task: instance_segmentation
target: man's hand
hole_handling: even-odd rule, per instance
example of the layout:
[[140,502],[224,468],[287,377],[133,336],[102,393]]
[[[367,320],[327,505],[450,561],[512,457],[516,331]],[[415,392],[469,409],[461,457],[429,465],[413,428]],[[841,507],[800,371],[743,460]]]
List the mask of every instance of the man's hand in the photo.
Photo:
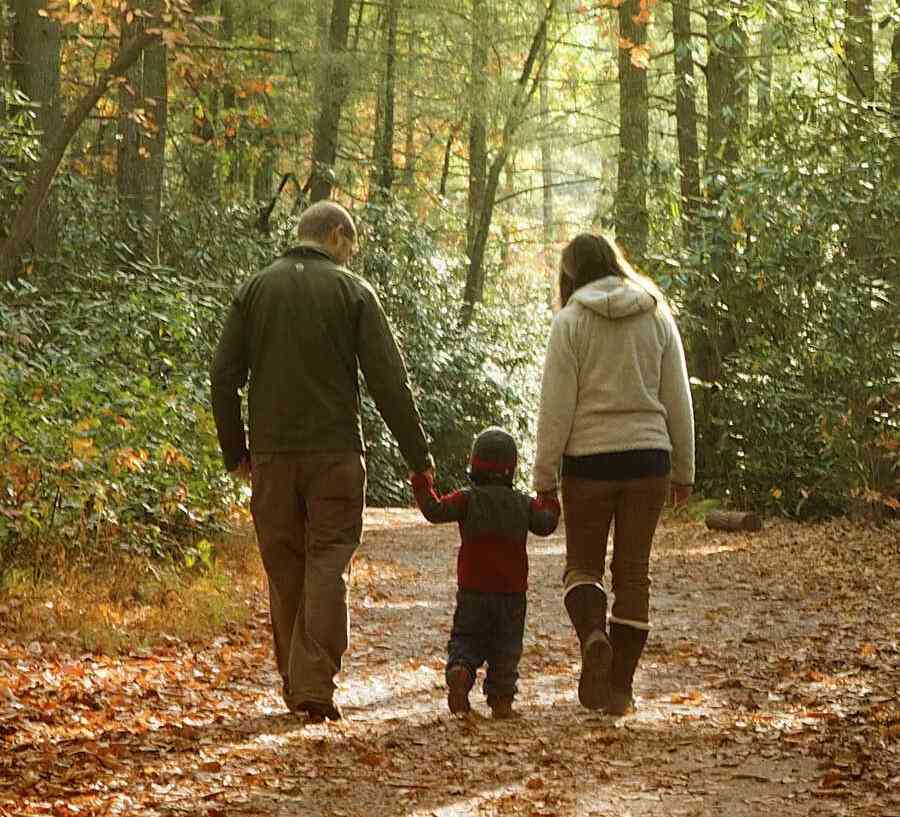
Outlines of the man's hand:
[[677,508],[687,503],[692,493],[692,486],[678,485],[674,484],[671,486],[670,499],[673,508]]
[[249,481],[251,476],[251,464],[249,456],[245,456],[236,468],[229,472],[230,475],[243,481]]
[[420,474],[426,477],[429,481],[433,483],[435,475],[435,467],[432,466],[422,471],[418,472],[414,471],[410,471],[408,476],[409,476],[410,481],[416,474]]

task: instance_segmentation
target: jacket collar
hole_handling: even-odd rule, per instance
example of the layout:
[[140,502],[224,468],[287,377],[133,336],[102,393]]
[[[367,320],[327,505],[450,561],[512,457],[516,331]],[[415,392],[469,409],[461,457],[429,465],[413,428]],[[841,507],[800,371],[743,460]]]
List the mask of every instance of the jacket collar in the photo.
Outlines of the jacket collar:
[[317,256],[328,260],[336,264],[338,263],[333,256],[324,249],[321,245],[309,242],[304,242],[285,252],[284,255],[288,256],[301,257]]

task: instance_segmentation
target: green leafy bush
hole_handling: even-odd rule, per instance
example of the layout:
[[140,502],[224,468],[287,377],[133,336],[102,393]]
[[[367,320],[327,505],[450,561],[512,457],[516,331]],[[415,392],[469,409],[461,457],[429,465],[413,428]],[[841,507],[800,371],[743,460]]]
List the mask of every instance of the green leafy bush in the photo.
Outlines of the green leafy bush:
[[[75,178],[65,178],[60,185],[62,219],[58,265],[5,289],[0,304],[0,437],[0,566],[26,561],[52,568],[50,558],[99,557],[109,547],[131,548],[157,555],[190,556],[197,543],[222,526],[231,507],[246,502],[246,495],[223,472],[208,399],[208,364],[234,289],[293,241],[288,223],[273,241],[252,234],[253,209],[196,208],[191,214],[168,214],[160,231],[159,264],[140,258],[116,236],[115,208]],[[541,311],[528,317],[509,306],[485,306],[471,330],[458,329],[459,268],[442,256],[431,233],[398,208],[367,212],[366,274],[373,281],[400,336],[444,480],[462,481],[472,435],[483,426],[502,422],[529,439],[537,356],[541,356],[548,315]],[[363,404],[369,447],[370,503],[407,503],[407,470],[369,398]]]
[[897,455],[900,444],[900,334],[896,223],[900,201],[887,118],[859,111],[856,120],[843,103],[798,95],[781,101],[769,122],[749,139],[739,165],[731,171],[718,199],[707,203],[702,214],[704,242],[680,256],[660,250],[657,276],[681,306],[680,321],[689,352],[718,337],[724,356],[719,380],[696,384],[698,447],[705,456],[699,476],[704,492],[728,497],[736,504],[801,516],[844,512],[863,501],[891,512],[899,507]]

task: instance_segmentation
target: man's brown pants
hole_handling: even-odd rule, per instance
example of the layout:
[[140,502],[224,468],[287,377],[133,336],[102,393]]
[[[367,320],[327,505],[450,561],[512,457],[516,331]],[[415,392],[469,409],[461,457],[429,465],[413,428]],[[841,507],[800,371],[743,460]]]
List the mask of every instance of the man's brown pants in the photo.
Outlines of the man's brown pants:
[[650,586],[649,563],[654,533],[669,490],[669,476],[612,481],[565,476],[561,479],[566,537],[566,566],[563,579],[565,593],[578,585],[589,584],[602,588],[609,531],[614,519],[613,557],[611,568],[614,599],[610,620],[641,629],[649,629],[649,594]]
[[327,452],[304,453],[255,453],[252,458],[252,512],[262,560],[268,579],[271,617],[278,670],[285,681],[285,700],[290,708],[302,702],[330,703],[333,699],[334,680],[349,642],[348,587],[350,564],[361,538],[366,479],[365,461],[359,452]]

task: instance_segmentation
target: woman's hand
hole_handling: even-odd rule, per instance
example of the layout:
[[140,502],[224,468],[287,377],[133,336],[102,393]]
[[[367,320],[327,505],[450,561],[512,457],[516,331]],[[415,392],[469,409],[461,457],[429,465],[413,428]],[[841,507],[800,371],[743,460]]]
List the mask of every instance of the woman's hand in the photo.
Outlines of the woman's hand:
[[677,508],[687,503],[692,493],[692,486],[688,485],[678,485],[674,484],[671,486],[670,501],[673,507]]

